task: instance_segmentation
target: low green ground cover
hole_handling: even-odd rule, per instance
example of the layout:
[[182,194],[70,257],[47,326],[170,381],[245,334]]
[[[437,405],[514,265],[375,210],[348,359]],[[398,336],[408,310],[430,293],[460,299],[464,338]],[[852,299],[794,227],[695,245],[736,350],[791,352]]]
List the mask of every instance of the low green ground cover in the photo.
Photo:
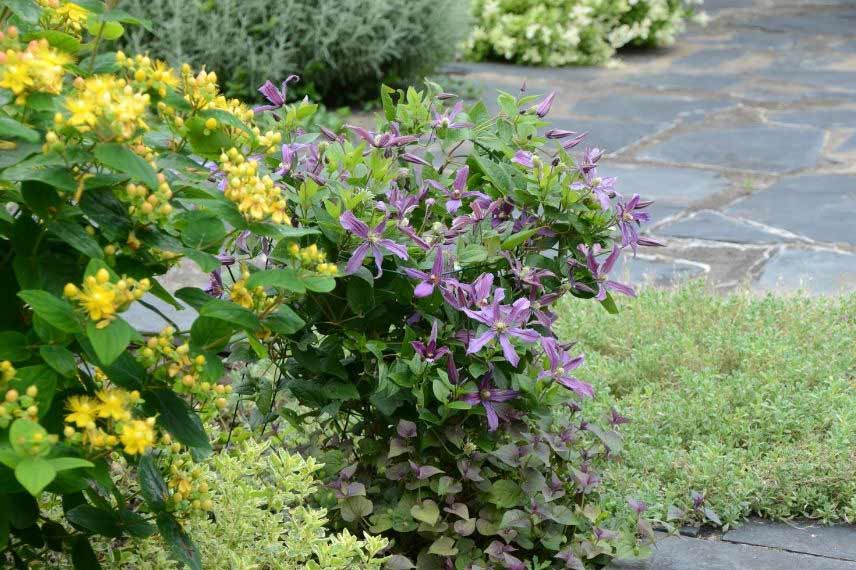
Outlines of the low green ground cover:
[[633,421],[621,429],[625,439],[621,462],[613,464],[604,475],[604,484],[617,506],[630,496],[647,501],[650,516],[665,519],[669,506],[690,507],[690,491],[706,492],[706,502],[729,527],[751,513],[771,518],[810,517],[827,521],[856,519],[856,385],[856,295],[834,298],[731,296],[714,296],[698,283],[675,291],[646,290],[637,301],[621,303],[621,314],[613,317],[595,305],[565,304],[557,328],[565,339],[579,340],[588,362],[579,370],[581,378],[594,383],[599,390],[595,404],[607,412],[612,404]]

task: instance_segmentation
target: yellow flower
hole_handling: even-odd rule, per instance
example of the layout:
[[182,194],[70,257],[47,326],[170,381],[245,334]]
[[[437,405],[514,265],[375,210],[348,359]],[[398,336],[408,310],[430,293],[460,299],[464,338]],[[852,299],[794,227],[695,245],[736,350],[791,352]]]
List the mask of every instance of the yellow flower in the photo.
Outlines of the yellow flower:
[[73,60],[70,56],[51,47],[46,39],[31,41],[23,52],[11,48],[4,52],[0,52],[0,87],[11,90],[16,96],[16,101],[19,105],[24,103],[28,94],[32,92],[44,92],[57,94],[61,91],[65,71],[64,66]]
[[108,326],[117,313],[127,309],[134,300],[138,300],[150,289],[151,284],[148,279],[135,280],[131,278],[123,278],[114,283],[110,282],[110,275],[108,271],[102,268],[94,276],[90,275],[85,278],[82,289],[78,289],[74,284],[70,283],[65,286],[64,294],[67,298],[75,300],[87,313],[90,319],[98,322],[97,327],[102,328]]
[[73,423],[79,428],[84,428],[93,424],[98,414],[99,404],[90,398],[85,396],[73,396],[68,399],[67,407],[72,413],[66,415],[65,420],[68,423]]
[[70,114],[67,118],[61,115],[59,118],[82,133],[94,131],[100,139],[126,141],[134,137],[140,129],[147,130],[148,126],[144,120],[150,101],[150,95],[136,91],[123,79],[108,75],[100,75],[85,79],[78,78],[75,82],[76,91],[65,99],[65,107]]
[[87,20],[90,12],[84,8],[74,3],[68,2],[53,11],[57,17],[56,22],[70,30],[76,32],[80,32]]
[[155,443],[155,435],[153,427],[153,417],[148,420],[134,420],[123,424],[120,439],[126,453],[130,455],[142,454]]
[[111,418],[118,421],[130,419],[131,415],[127,407],[129,400],[128,394],[122,390],[117,389],[99,390],[96,395],[100,401],[98,405],[98,416],[102,418]]

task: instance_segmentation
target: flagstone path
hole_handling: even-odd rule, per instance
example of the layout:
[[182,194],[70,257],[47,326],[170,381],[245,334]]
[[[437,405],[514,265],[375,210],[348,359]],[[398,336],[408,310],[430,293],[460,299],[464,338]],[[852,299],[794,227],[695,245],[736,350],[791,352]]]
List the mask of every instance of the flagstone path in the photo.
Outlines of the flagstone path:
[[822,294],[856,289],[856,0],[707,0],[704,7],[712,19],[706,27],[693,26],[672,48],[624,53],[619,67],[546,69],[498,64],[456,64],[448,70],[484,87],[482,95],[489,100],[496,88],[516,93],[525,78],[528,93],[558,92],[550,116],[558,128],[589,132],[588,143],[608,150],[601,171],[619,177],[619,191],[656,200],[650,233],[666,241],[667,249],[647,249],[623,268],[629,279],[664,285],[678,280],[706,275],[714,286],[726,291],[746,284],[759,291],[789,291],[801,288]]

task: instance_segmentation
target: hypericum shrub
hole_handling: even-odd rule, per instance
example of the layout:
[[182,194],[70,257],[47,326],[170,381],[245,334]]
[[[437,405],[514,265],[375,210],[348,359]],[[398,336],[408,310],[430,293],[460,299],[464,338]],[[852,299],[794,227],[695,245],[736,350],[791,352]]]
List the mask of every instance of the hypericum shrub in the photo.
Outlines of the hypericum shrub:
[[474,0],[472,6],[475,23],[472,34],[466,44],[469,56],[477,60],[496,59],[536,65],[558,66],[572,64],[582,65],[601,64],[607,62],[619,48],[628,45],[662,46],[673,44],[675,36],[684,29],[685,20],[694,14],[693,6],[701,4],[702,0],[552,0],[543,1],[523,0]]
[[[306,506],[319,485],[314,475],[322,468],[314,459],[283,451],[269,451],[270,445],[248,439],[227,452],[217,454],[195,472],[173,466],[169,486],[187,490],[203,488],[210,495],[212,518],[205,513],[187,519],[186,531],[198,547],[203,567],[207,569],[266,568],[281,570],[380,570],[385,559],[377,554],[386,547],[387,541],[379,537],[357,538],[346,530],[337,535],[327,536],[325,511]],[[129,570],[179,570],[184,567],[172,559],[163,538],[121,543],[100,539],[93,545],[96,552],[111,563],[110,568]]]
[[294,72],[302,79],[297,91],[334,104],[349,103],[376,97],[379,82],[396,83],[418,80],[454,57],[456,47],[468,35],[468,3],[455,0],[285,0],[277,2],[258,0],[234,0],[211,2],[196,0],[122,0],[121,5],[135,16],[158,20],[159,26],[155,33],[140,29],[129,32],[125,45],[133,51],[162,58],[176,65],[185,61],[198,66],[205,65],[218,73],[228,94],[254,99],[256,87],[268,77],[285,77]]
[[[374,130],[349,125],[347,133],[283,131],[282,155],[251,161],[254,176],[268,171],[289,201],[294,238],[243,235],[222,256],[225,268],[214,273],[208,291],[225,306],[239,304],[264,318],[269,299],[285,299],[291,307],[261,321],[279,326],[268,335],[238,339],[231,345],[232,361],[253,360],[236,392],[257,401],[261,431],[283,416],[308,438],[302,450],[324,462],[328,489],[317,498],[332,514],[335,528],[366,529],[392,539],[393,568],[491,568],[573,568],[604,565],[616,554],[638,552],[637,532],[649,532],[639,503],[630,519],[614,520],[598,506],[599,466],[619,452],[618,414],[602,426],[578,412],[593,389],[572,375],[584,359],[552,334],[552,304],[565,295],[595,300],[614,311],[613,294],[634,295],[633,289],[608,277],[624,250],[657,243],[638,235],[649,202],[616,193],[616,180],[598,173],[602,150],[580,147],[584,136],[548,127],[544,119],[555,97],[499,95],[499,115],[491,116],[481,102],[469,108],[433,84],[427,92],[382,90],[383,111]],[[229,173],[245,154],[236,149],[222,154],[216,176],[227,193],[244,182]],[[268,82],[261,89],[271,103],[263,108],[281,126],[290,111],[280,108],[288,80],[280,88]],[[315,283],[298,278],[308,270],[340,276]],[[280,407],[276,395],[285,390],[301,405]],[[185,300],[203,299],[202,289],[179,291]]]
[[[181,308],[156,278],[185,257],[209,272],[221,266],[216,254],[244,230],[271,236],[301,236],[304,230],[290,227],[291,212],[284,189],[241,157],[280,153],[282,133],[255,126],[253,110],[220,94],[214,72],[172,67],[144,56],[133,57],[99,50],[137,20],[107,2],[5,2],[0,9],[0,183],[0,373],[0,566],[36,567],[44,560],[68,556],[78,568],[98,565],[88,537],[98,534],[112,539],[145,538],[159,531],[173,558],[192,568],[200,568],[199,556],[179,521],[216,506],[207,488],[173,484],[177,464],[190,471],[213,450],[202,423],[219,415],[232,388],[220,382],[225,372],[217,352],[236,331],[290,331],[292,324],[282,296],[263,300],[255,289],[239,305],[205,297],[196,304],[201,314],[189,332],[167,326],[162,332],[137,330],[122,316],[135,303],[157,311],[146,299],[148,294]],[[242,155],[225,155],[234,167],[225,195],[212,180],[212,169],[223,149],[240,148]],[[306,102],[290,107],[280,127],[293,131],[316,107]],[[312,267],[294,277],[316,287],[329,287],[331,269]],[[139,480],[139,493],[131,494],[113,481],[118,472]],[[61,514],[42,509],[53,500],[62,502]],[[268,317],[263,324],[248,304]]]

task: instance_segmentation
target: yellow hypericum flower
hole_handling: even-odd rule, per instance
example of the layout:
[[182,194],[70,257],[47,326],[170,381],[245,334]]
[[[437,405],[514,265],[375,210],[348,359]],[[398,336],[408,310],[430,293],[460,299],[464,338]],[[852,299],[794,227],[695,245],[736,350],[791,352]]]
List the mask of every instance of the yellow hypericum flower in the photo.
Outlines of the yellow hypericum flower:
[[95,400],[86,396],[71,396],[67,402],[67,408],[72,412],[66,416],[64,420],[68,423],[73,423],[79,428],[85,428],[93,425],[98,414],[99,406]]
[[74,127],[81,133],[93,132],[100,140],[126,141],[133,138],[139,130],[147,130],[148,126],[144,120],[150,101],[150,95],[136,91],[123,79],[108,75],[100,75],[85,79],[77,78],[74,83],[76,90],[65,99],[65,106],[69,116],[59,115],[60,123]]
[[127,408],[129,401],[129,394],[123,390],[115,389],[111,389],[98,391],[96,395],[100,402],[98,405],[98,416],[101,418],[108,418],[119,421],[127,420],[131,418],[131,413]]
[[88,19],[90,12],[84,8],[72,2],[67,2],[62,5],[54,9],[50,19],[51,23],[77,35],[81,32]]
[[94,276],[85,277],[82,289],[69,282],[64,289],[64,296],[77,302],[87,313],[90,319],[98,322],[97,328],[105,328],[116,317],[116,313],[123,311],[135,300],[139,300],[150,288],[151,284],[148,279],[135,280],[131,278],[124,277],[114,283],[110,281],[110,273],[102,267]]
[[21,104],[25,103],[28,94],[34,92],[44,92],[58,94],[62,87],[62,80],[65,73],[64,66],[73,60],[70,56],[51,47],[45,39],[31,41],[24,51],[9,49],[4,52],[0,52],[0,87],[8,89],[16,96],[16,103]]
[[150,418],[147,420],[133,420],[122,425],[122,431],[119,438],[124,448],[125,453],[131,455],[142,454],[155,443],[154,418]]

